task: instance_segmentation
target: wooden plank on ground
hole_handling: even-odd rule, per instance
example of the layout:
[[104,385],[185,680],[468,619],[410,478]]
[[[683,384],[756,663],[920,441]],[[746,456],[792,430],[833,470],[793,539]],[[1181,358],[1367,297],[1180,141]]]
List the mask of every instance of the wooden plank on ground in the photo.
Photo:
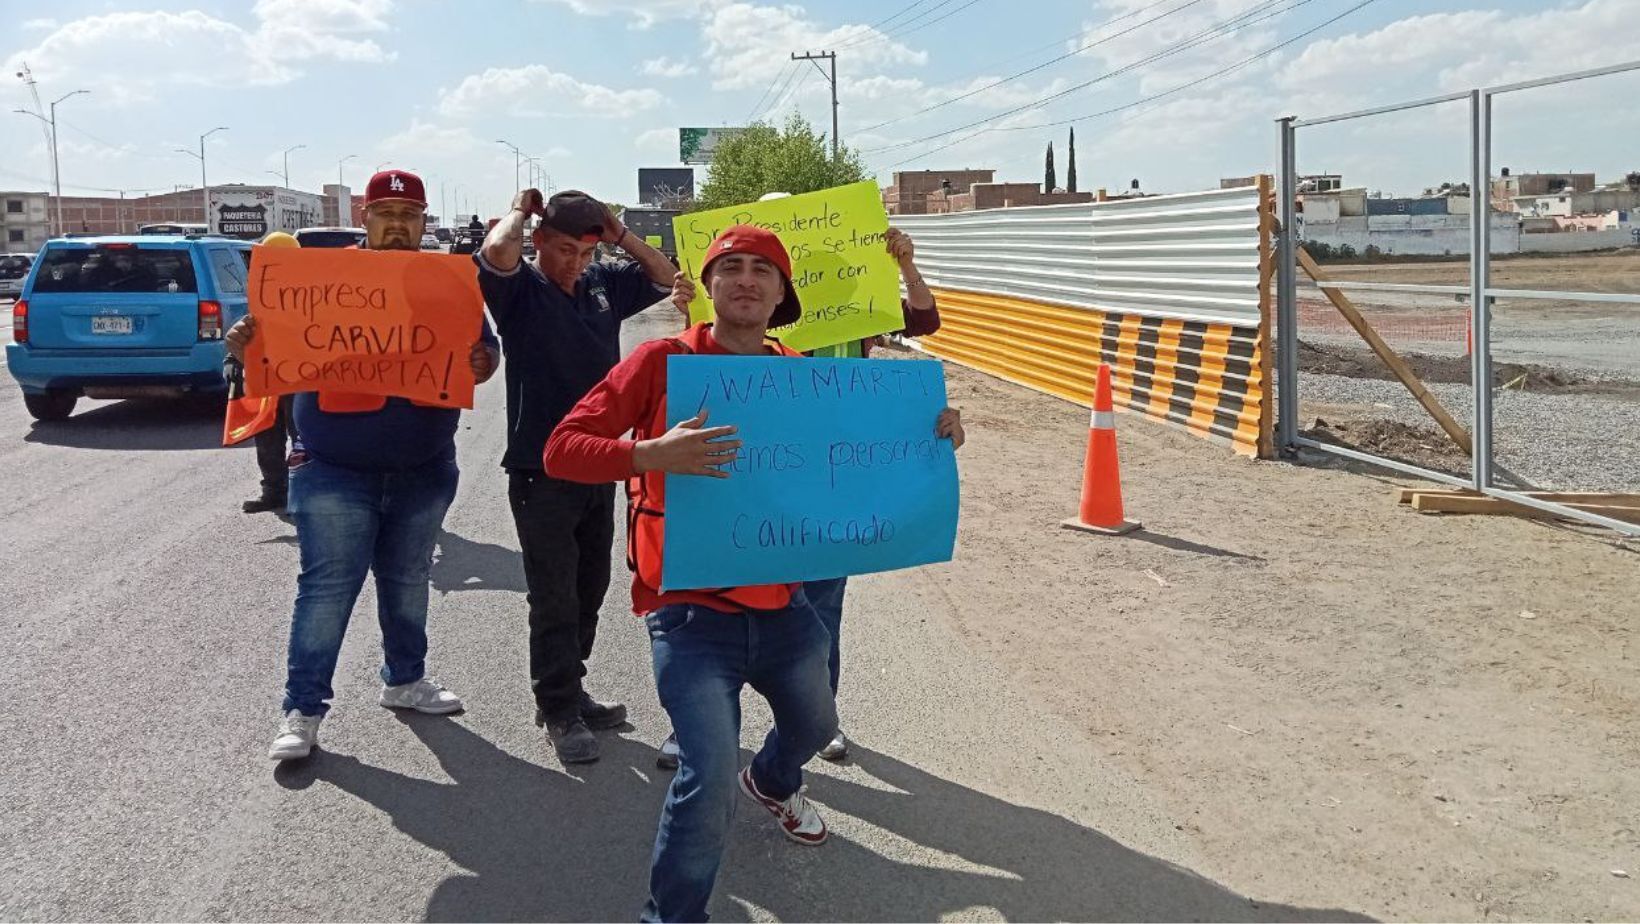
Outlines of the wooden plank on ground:
[[[1413,495],[1410,502],[1413,509],[1427,513],[1449,513],[1491,515],[1514,515],[1532,518],[1558,518],[1557,514],[1494,497],[1471,494],[1419,492]],[[1559,502],[1573,509],[1627,522],[1640,524],[1640,504]]]
[[[1322,287],[1322,292],[1401,382],[1455,443],[1467,454],[1472,455],[1471,435],[1451,416],[1406,363],[1380,336],[1344,293],[1331,287]],[[1299,264],[1315,282],[1330,281],[1314,260],[1301,246],[1296,251]]]
[[[1602,492],[1559,492],[1535,491],[1523,493],[1530,498],[1576,506],[1585,505],[1628,507],[1640,506],[1640,493]],[[1409,504],[1416,495],[1475,497],[1486,496],[1469,489],[1457,489],[1422,487],[1403,487],[1396,490],[1397,503]]]

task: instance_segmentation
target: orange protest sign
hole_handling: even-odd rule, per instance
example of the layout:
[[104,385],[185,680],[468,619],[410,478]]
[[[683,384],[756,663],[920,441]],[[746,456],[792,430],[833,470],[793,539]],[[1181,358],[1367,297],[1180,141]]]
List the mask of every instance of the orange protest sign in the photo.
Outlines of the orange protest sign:
[[345,392],[410,398],[424,404],[471,409],[475,384],[469,358],[472,345],[480,339],[483,303],[470,257],[403,251],[274,248],[258,246],[253,254],[248,291],[249,311],[256,320],[256,334],[246,349],[245,393],[252,398],[313,391]]

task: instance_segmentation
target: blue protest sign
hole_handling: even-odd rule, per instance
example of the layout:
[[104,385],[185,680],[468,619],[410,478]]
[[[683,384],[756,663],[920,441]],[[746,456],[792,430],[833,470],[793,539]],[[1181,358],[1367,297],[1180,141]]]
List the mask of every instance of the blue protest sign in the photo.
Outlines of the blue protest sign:
[[939,362],[758,356],[676,355],[668,358],[667,420],[670,426],[708,409],[707,426],[734,425],[743,444],[724,479],[667,474],[663,590],[676,590],[792,582],[890,570],[952,559],[958,510],[958,484],[953,445],[934,436],[935,421],[946,402],[944,371]]

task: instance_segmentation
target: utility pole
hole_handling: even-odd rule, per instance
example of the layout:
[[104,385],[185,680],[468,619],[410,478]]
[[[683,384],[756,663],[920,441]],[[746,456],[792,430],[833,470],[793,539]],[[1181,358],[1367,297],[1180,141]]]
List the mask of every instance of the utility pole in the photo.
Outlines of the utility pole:
[[806,52],[802,55],[791,54],[791,61],[804,60],[808,61],[819,70],[819,65],[812,62],[823,59],[829,61],[830,69],[829,77],[824,69],[819,72],[828,80],[831,94],[832,128],[832,157],[835,162],[839,152],[838,121],[838,105],[836,71],[836,53],[832,51],[813,54]]

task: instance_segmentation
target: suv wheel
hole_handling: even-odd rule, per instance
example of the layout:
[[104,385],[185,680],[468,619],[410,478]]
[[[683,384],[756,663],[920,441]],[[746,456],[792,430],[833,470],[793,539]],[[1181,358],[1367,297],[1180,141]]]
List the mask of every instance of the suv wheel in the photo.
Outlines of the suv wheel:
[[58,421],[68,418],[74,410],[79,396],[74,390],[52,389],[40,394],[24,393],[25,405],[31,416],[40,421]]

